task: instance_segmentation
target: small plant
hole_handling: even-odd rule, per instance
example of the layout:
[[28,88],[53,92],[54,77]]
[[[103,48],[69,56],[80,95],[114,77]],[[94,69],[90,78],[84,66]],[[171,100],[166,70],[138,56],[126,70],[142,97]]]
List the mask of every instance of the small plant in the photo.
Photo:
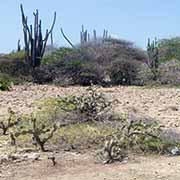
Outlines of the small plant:
[[8,109],[9,117],[4,121],[0,121],[0,129],[2,130],[2,134],[5,135],[7,135],[7,131],[11,128],[13,127],[19,123],[20,119],[16,117],[14,110],[13,112],[11,108]]
[[88,122],[88,120],[92,120],[99,121],[100,120],[102,115],[107,112],[112,108],[112,105],[116,102],[114,101],[112,102],[107,100],[107,99],[103,93],[99,92],[98,91],[98,87],[96,86],[91,85],[91,86],[87,88],[85,93],[78,97],[74,97],[70,100],[75,104],[77,110],[81,113],[86,115],[87,119]]
[[[149,123],[141,121],[130,121],[130,122],[126,119],[124,119],[120,128],[118,128],[116,132],[113,134],[113,138],[117,139],[121,145],[121,147],[122,147],[128,150],[134,150],[146,152],[152,151],[153,152],[162,152],[164,151],[164,147],[162,146],[163,142],[160,136],[161,132],[162,132],[161,128],[158,123],[154,122]],[[154,148],[153,146],[154,144]]]
[[158,123],[154,122],[155,123],[149,123],[141,121],[130,121],[130,123],[127,119],[123,118],[125,119],[121,119],[121,123],[120,127],[116,128],[112,134],[110,136],[106,137],[106,139],[105,143],[103,147],[97,154],[97,158],[101,160],[104,163],[111,163],[115,161],[121,161],[127,156],[129,152],[152,153],[169,153],[169,148],[175,147],[179,147],[177,143],[169,142],[168,141],[163,139],[162,135],[162,130]]
[[116,161],[120,161],[119,162],[123,161],[126,156],[127,158],[127,152],[124,150],[123,150],[118,141],[117,141],[113,139],[109,140],[111,141],[106,141],[104,146],[103,150],[100,151],[97,155],[100,160],[103,161],[104,164],[107,164],[112,163]]
[[45,143],[53,137],[54,133],[57,129],[57,127],[54,123],[52,126],[52,127],[45,122],[38,123],[37,119],[35,117],[31,116],[31,118],[29,120],[29,126],[27,127],[19,126],[21,127],[17,130],[19,131],[15,133],[15,137],[17,137],[21,135],[25,135],[28,134],[32,135],[33,144],[36,145],[38,145],[43,153],[45,150]]

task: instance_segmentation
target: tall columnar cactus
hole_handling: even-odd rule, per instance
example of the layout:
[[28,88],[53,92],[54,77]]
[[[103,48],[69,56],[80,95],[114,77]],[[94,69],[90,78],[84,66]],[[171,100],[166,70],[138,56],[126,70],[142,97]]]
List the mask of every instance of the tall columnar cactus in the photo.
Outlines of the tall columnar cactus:
[[[83,25],[82,24],[82,29],[80,33],[80,42],[82,46],[91,41],[96,42],[97,42],[97,32],[94,28],[93,33],[92,38],[90,34],[90,32],[89,34],[87,29],[85,30]],[[103,42],[109,38],[111,36],[108,36],[108,32],[109,31],[105,30],[103,32],[102,38],[101,38]]]
[[90,36],[87,30],[84,30],[84,26],[82,24],[82,29],[80,33],[80,37],[81,45],[83,45],[88,42],[89,39],[90,41]]
[[148,60],[148,64],[151,69],[153,74],[154,74],[154,79],[158,78],[157,77],[157,71],[159,64],[159,53],[158,42],[156,38],[155,39],[155,40],[151,42],[150,38],[149,37],[147,47],[147,51],[149,59]]
[[17,52],[21,51],[21,47],[20,40],[18,40],[17,47]]
[[61,29],[61,33],[66,41],[73,47],[71,48],[76,48],[73,44],[65,34],[62,28]]
[[93,38],[96,43],[97,40],[97,34],[95,28],[93,31]]
[[109,39],[108,38],[108,31],[104,29],[103,36],[103,40]]
[[28,16],[25,16],[22,4],[21,3],[20,9],[21,7],[22,20],[24,36],[25,50],[25,55],[27,63],[28,63],[34,68],[40,65],[41,64],[41,60],[44,54],[46,46],[49,36],[52,32],[55,24],[56,18],[56,11],[54,14],[54,19],[51,27],[49,31],[47,28],[45,36],[43,39],[41,24],[42,26],[41,20],[39,20],[39,13],[37,9],[35,13],[33,13],[34,17],[34,29],[32,25],[28,26],[27,17]]
[[51,39],[51,47],[54,47],[54,43],[53,36],[53,32],[51,32],[51,37],[50,35]]

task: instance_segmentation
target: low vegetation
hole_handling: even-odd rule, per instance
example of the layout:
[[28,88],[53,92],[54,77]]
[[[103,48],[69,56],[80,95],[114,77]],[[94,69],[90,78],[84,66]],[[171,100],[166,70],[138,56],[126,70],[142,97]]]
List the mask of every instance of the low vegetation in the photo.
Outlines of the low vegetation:
[[31,115],[22,115],[18,116],[9,108],[9,118],[1,120],[1,129],[3,130],[1,136],[5,136],[9,135],[9,139],[10,145],[22,147],[30,143],[36,146],[42,151],[53,150],[62,148],[69,151],[74,150],[85,150],[90,148],[93,149],[98,150],[96,157],[104,163],[111,163],[115,161],[122,161],[130,152],[141,153],[162,153],[160,154],[169,153],[169,148],[179,147],[179,143],[175,141],[170,142],[162,136],[163,134],[163,130],[157,122],[148,119],[134,120],[130,120],[126,114],[119,114],[114,112],[113,107],[119,102],[117,101],[110,102],[105,95],[99,92],[98,86],[90,86],[84,93],[79,96],[63,97],[52,98],[37,102],[35,104],[41,108]]
[[159,52],[159,57],[161,62],[165,62],[175,59],[179,60],[180,58],[180,37],[172,37],[174,38],[167,39],[163,39],[159,40],[159,46],[158,44]]
[[5,120],[0,121],[0,128],[2,131],[2,135],[7,135],[7,131],[11,128],[18,124],[20,120],[15,114],[14,110],[13,112],[10,108],[8,109],[9,117],[4,119]]
[[[161,52],[169,51],[168,50],[161,40],[150,44],[147,52],[135,47],[133,43],[121,40],[109,39],[103,41],[89,42],[82,46],[78,46],[75,48],[59,48],[46,55],[42,60],[41,65],[33,69],[22,59],[23,51],[11,53],[0,59],[0,73],[6,74],[12,78],[14,78],[16,83],[33,82],[40,84],[44,84],[48,83],[65,86],[72,85],[78,85],[89,86],[91,83],[104,86],[117,85],[148,85],[157,83],[158,84],[174,84],[178,85],[180,81],[174,81],[177,83],[173,83],[174,79],[178,79],[178,71],[179,73],[178,64],[179,60],[164,57]],[[173,65],[174,71],[172,68],[172,63],[176,61],[177,63]],[[167,59],[167,61],[163,60],[163,58]]]
[[20,136],[30,134],[28,135],[32,135],[32,139],[33,145],[39,146],[41,151],[45,151],[45,147],[44,146],[47,141],[53,137],[54,133],[57,129],[57,125],[56,127],[55,123],[52,127],[45,122],[38,122],[36,118],[31,116],[28,120],[29,122],[29,126],[21,126],[19,127],[17,132],[15,132],[14,137],[14,138]]
[[4,55],[4,58],[9,59],[15,59],[24,60],[25,58],[25,54],[24,50],[20,50],[20,51],[15,52],[17,51],[12,51],[11,53]]
[[5,91],[12,89],[11,88],[11,86],[13,82],[13,80],[9,75],[0,73],[0,90]]

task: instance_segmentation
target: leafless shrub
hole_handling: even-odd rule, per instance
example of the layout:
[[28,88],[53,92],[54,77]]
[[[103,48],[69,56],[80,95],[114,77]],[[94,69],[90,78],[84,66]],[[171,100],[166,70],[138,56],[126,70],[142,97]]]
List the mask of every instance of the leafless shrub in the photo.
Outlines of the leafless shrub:
[[6,135],[8,130],[18,124],[20,120],[21,119],[16,116],[14,111],[10,108],[8,109],[9,117],[7,119],[0,121],[0,129],[2,130],[2,134],[5,135]]
[[36,142],[33,144],[38,144],[41,150],[41,151],[45,151],[45,143],[52,138],[54,134],[57,129],[57,128],[56,124],[53,124],[52,127],[48,124],[44,122],[39,123],[36,118],[32,116],[29,120],[30,122],[30,126],[28,127],[25,126],[25,127],[22,126],[17,129],[18,130],[15,134],[15,137],[28,134],[32,135],[32,139]]
[[120,58],[137,60],[142,62],[146,62],[147,61],[147,57],[146,53],[142,50],[136,47],[135,47],[133,43],[128,41],[117,39],[109,39],[102,43],[101,39],[99,39],[99,41],[95,43],[91,42],[90,42],[84,47],[82,49],[91,60],[98,61],[96,62],[102,64],[106,64],[106,65],[115,60],[115,58],[119,57]]
[[176,85],[180,84],[180,64],[179,60],[173,60],[169,61],[165,63],[161,64],[158,70],[159,71],[158,76],[158,81],[162,84],[171,84]]

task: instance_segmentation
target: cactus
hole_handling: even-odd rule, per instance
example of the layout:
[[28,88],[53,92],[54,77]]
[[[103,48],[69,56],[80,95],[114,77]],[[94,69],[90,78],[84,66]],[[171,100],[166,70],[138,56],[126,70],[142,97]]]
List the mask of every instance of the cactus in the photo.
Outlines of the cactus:
[[158,79],[157,78],[157,70],[159,66],[159,51],[157,38],[155,38],[155,40],[151,42],[150,38],[149,37],[147,47],[148,59],[149,57],[148,62],[148,64],[151,70],[154,75],[154,80]]
[[42,57],[43,57],[48,39],[50,34],[52,33],[55,24],[56,18],[56,11],[54,14],[54,19],[51,27],[49,31],[47,28],[46,33],[44,39],[43,39],[41,23],[41,20],[39,20],[39,13],[37,9],[35,13],[33,13],[34,17],[34,30],[32,25],[28,26],[27,17],[25,16],[22,4],[21,3],[20,9],[21,7],[22,20],[24,36],[25,50],[25,58],[27,63],[34,68],[38,66],[40,66]]
[[[80,33],[80,42],[81,46],[85,45],[86,44],[92,40],[96,43],[98,38],[97,37],[97,32],[94,28],[93,33],[93,38],[91,38],[90,32],[89,34],[87,28],[85,31],[84,26],[85,25],[82,25],[82,29]],[[105,30],[103,32],[102,38],[102,42],[106,42],[104,41],[106,40],[111,37],[109,35],[108,37],[108,32],[109,31]]]
[[73,47],[71,48],[76,48],[73,44],[68,38],[65,34],[62,28],[61,29],[61,33],[66,41]]
[[103,40],[108,39],[108,31],[104,29],[103,36]]
[[80,39],[81,45],[83,45],[88,42],[88,39],[90,39],[90,33],[89,35],[87,30],[84,30],[84,25],[82,25],[82,31],[80,33]]
[[97,35],[96,30],[93,30],[94,41],[96,42],[97,40]]
[[54,43],[53,36],[53,32],[51,32],[51,47],[54,47]]
[[18,40],[17,47],[17,52],[20,52],[21,51],[21,47],[20,40]]

